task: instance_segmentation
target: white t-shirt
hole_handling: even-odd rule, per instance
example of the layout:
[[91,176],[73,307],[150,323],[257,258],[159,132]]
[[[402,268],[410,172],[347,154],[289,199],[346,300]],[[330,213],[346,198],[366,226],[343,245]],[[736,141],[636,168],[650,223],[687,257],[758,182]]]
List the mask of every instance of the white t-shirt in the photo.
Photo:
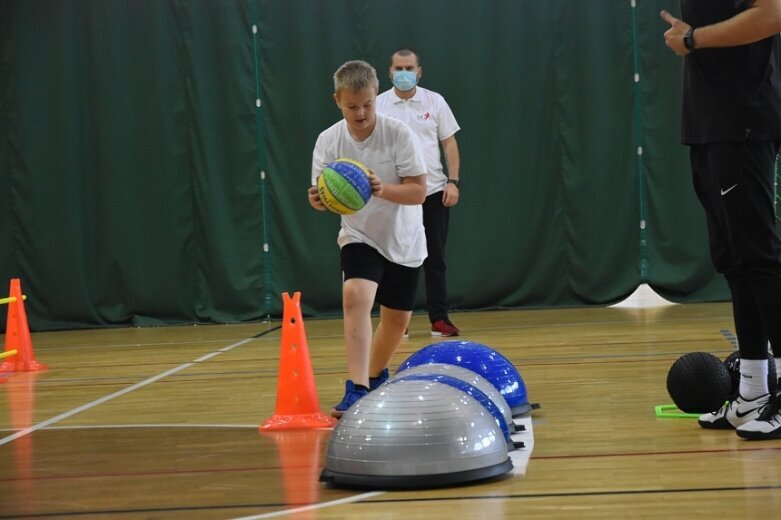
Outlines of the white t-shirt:
[[447,178],[443,170],[440,151],[440,142],[454,135],[460,128],[448,104],[441,95],[433,91],[417,86],[415,94],[410,98],[405,100],[398,97],[393,88],[379,95],[376,102],[376,110],[380,113],[390,115],[407,123],[419,138],[426,163],[427,174],[427,196],[443,190],[447,182]]
[[[424,175],[426,171],[420,146],[409,127],[399,120],[376,113],[376,125],[371,135],[363,141],[357,141],[350,135],[347,124],[343,119],[321,133],[316,142],[313,154],[311,179],[313,186],[326,164],[340,158],[349,158],[361,162],[386,184],[400,184],[402,177]],[[341,227],[337,241],[340,247],[350,243],[364,243],[374,248],[391,262],[408,267],[420,267],[427,256],[426,241],[422,218],[422,205],[403,205],[372,196],[364,208],[354,214],[341,216]]]

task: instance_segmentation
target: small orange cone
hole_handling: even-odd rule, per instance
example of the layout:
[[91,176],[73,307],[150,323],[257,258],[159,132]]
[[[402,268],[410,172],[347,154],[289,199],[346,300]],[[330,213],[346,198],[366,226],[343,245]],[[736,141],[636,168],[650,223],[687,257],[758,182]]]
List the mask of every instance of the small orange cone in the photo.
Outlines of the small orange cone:
[[9,296],[15,299],[8,304],[8,309],[5,342],[5,353],[16,350],[16,354],[5,357],[0,366],[0,372],[8,371],[21,372],[45,370],[47,366],[37,362],[35,358],[26,315],[21,287],[19,278],[10,280],[10,287]]
[[288,293],[283,293],[284,304],[276,405],[275,414],[261,424],[259,428],[266,431],[315,428],[330,428],[336,423],[335,419],[323,414],[320,410],[300,305],[300,292],[296,292],[291,300]]

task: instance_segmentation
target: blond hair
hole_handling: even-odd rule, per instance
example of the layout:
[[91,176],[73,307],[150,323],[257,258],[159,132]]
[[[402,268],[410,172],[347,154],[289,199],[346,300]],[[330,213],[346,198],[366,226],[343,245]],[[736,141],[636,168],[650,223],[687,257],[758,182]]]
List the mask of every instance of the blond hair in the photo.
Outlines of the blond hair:
[[379,83],[376,71],[369,63],[361,60],[353,60],[345,63],[337,69],[334,75],[334,82],[335,94],[339,95],[342,90],[358,91],[368,87],[371,87],[378,91]]

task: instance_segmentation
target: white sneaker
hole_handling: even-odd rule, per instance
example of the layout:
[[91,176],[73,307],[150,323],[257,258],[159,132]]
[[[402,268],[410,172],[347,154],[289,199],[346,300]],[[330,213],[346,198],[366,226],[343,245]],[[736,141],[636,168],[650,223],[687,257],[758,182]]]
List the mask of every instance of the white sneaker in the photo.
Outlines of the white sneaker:
[[767,405],[770,399],[770,394],[765,394],[753,400],[748,400],[739,395],[734,399],[726,402],[719,410],[709,413],[700,416],[698,421],[700,426],[704,428],[715,429],[732,429],[754,420],[758,418],[763,407]]
[[757,440],[776,439],[781,438],[781,394],[777,394],[771,398],[769,403],[763,408],[758,418],[754,420],[747,422],[737,428],[737,435],[744,439],[753,440]]

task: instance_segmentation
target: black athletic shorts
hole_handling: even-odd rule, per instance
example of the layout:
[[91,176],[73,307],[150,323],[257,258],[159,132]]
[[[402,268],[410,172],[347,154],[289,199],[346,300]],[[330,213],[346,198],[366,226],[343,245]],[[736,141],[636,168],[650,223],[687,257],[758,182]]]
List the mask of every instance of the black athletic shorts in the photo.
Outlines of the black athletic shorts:
[[354,278],[366,279],[376,282],[378,286],[375,301],[381,305],[393,309],[411,311],[414,306],[417,289],[420,267],[412,268],[393,263],[381,255],[378,251],[366,244],[360,243],[352,243],[341,247],[341,262],[343,281]]
[[737,143],[710,143],[690,146],[690,158],[695,190],[705,210],[708,227],[711,256],[717,271],[724,274],[739,271],[749,276],[769,276],[773,279],[781,274],[781,242],[776,232],[776,214],[774,196],[774,169],[779,142],[746,141]]

